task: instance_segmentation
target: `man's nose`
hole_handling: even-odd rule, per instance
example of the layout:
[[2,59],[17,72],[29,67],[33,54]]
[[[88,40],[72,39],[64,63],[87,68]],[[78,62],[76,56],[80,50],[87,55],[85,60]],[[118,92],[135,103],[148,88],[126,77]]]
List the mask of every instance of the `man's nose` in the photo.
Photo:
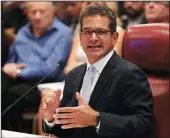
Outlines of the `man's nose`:
[[35,14],[35,18],[38,19],[42,16],[41,15],[39,11],[38,10]]
[[91,36],[91,40],[93,40],[93,41],[98,39],[98,37],[94,31]]
[[155,2],[148,2],[148,6],[151,7],[153,7],[154,3]]

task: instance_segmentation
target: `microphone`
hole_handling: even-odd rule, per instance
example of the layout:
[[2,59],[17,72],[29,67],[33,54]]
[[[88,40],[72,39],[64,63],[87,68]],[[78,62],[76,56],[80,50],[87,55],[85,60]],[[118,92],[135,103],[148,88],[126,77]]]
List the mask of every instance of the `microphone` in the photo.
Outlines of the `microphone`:
[[64,64],[64,61],[60,60],[57,64],[57,65],[55,69],[53,69],[53,71],[48,74],[44,77],[32,87],[28,90],[19,98],[14,102],[6,109],[2,112],[1,117],[5,114],[7,114],[5,113],[9,110],[17,103],[26,95],[32,90],[36,87],[38,86],[36,85],[38,85],[49,76],[55,71],[63,64]]

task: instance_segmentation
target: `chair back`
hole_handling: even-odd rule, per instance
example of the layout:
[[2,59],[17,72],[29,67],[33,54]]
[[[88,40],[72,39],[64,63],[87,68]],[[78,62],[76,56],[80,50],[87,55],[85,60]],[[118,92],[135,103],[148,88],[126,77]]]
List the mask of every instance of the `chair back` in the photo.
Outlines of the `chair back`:
[[153,24],[146,24],[133,26],[127,29],[124,36],[122,50],[122,54],[123,58],[135,64],[144,71],[147,75],[152,91],[154,106],[154,138],[170,138],[170,90],[169,83],[170,59],[169,38],[170,40],[169,33],[169,24],[157,23]]

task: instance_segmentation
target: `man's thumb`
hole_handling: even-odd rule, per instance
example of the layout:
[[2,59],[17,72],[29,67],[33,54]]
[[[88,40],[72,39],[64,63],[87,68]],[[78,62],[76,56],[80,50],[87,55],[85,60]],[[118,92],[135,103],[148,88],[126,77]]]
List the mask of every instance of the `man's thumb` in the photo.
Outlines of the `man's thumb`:
[[60,96],[62,92],[61,93],[61,89],[57,89],[56,94],[56,96]]
[[80,96],[79,92],[76,92],[76,97],[80,105],[86,104],[86,103],[82,97]]

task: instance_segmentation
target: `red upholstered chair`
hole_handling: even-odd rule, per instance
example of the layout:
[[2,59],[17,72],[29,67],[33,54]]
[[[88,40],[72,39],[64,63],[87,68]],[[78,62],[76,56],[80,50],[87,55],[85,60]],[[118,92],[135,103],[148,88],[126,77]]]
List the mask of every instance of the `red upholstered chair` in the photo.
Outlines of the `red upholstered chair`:
[[170,94],[169,79],[170,63],[170,59],[169,38],[170,40],[169,33],[169,25],[167,24],[162,24],[158,23],[160,24],[153,24],[137,25],[129,28],[125,33],[123,43],[123,58],[131,62],[136,64],[139,67],[147,74],[148,78],[152,91],[154,103],[154,138],[170,138]]

